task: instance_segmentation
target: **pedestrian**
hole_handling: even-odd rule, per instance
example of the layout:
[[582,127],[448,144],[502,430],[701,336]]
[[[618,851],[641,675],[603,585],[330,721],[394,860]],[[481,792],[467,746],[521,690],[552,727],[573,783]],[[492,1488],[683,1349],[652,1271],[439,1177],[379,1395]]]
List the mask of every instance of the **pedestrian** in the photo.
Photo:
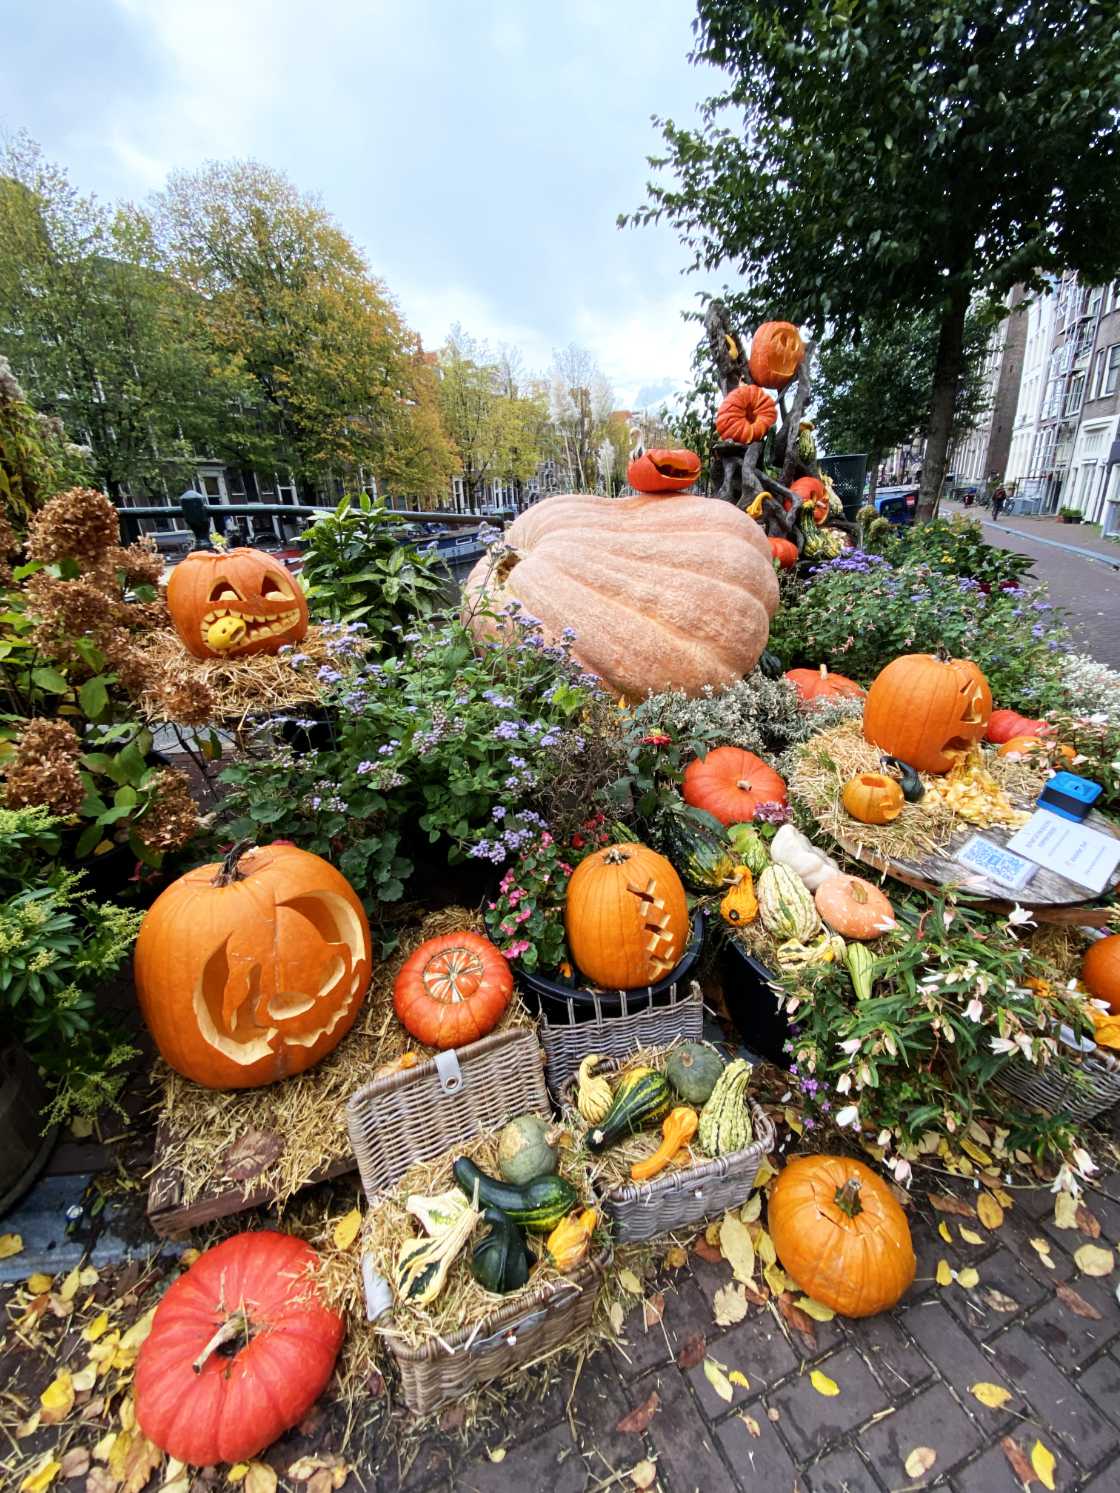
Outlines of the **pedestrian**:
[[1001,483],[993,492],[991,498],[991,507],[993,520],[999,522],[1001,512],[1007,500],[1007,495],[1005,487]]

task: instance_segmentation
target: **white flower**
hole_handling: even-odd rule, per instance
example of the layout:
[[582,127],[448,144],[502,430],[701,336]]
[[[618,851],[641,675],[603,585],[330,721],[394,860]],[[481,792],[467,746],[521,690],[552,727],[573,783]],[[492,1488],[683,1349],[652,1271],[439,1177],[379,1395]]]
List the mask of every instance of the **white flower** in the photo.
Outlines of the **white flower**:
[[892,1132],[888,1129],[884,1128],[880,1132],[875,1143],[881,1147],[887,1147],[890,1143],[892,1139]]
[[849,1093],[852,1085],[852,1078],[850,1073],[843,1073],[837,1081],[836,1086],[836,1092],[845,1095]]
[[946,909],[943,920],[945,928],[948,929],[957,915],[954,909]]
[[990,1039],[990,1048],[993,1053],[1001,1055],[1008,1054],[1016,1051],[1016,1043],[1008,1038],[1000,1037],[995,1037]]
[[1087,1176],[1099,1170],[1098,1166],[1084,1149],[1080,1147],[1075,1147],[1072,1153],[1072,1159],[1074,1164],[1083,1176]]
[[883,1036],[883,1046],[892,1058],[897,1056],[897,1045],[892,1035],[888,1033]]
[[982,1002],[979,998],[975,997],[968,1004],[963,1013],[966,1018],[977,1023],[982,1019],[983,1013],[983,1006]]
[[1016,904],[1008,915],[1005,925],[1012,937],[1016,936],[1015,929],[1022,927],[1037,927],[1035,920],[1029,911]]
[[896,1183],[907,1186],[912,1179],[912,1170],[910,1162],[901,1157],[896,1157],[890,1164]]
[[893,919],[885,919],[874,926],[877,933],[885,933],[893,931],[898,927],[897,922]]
[[1051,1193],[1067,1192],[1076,1198],[1081,1196],[1082,1190],[1080,1184],[1076,1179],[1071,1168],[1067,1163],[1063,1163],[1060,1168],[1050,1188]]
[[855,1129],[859,1129],[859,1115],[858,1106],[853,1104],[846,1106],[836,1113],[835,1121],[840,1128],[851,1127]]
[[1015,1039],[1015,1043],[1024,1056],[1030,1061],[1033,1061],[1034,1049],[1034,1041],[1027,1033],[1019,1033]]
[[855,1054],[861,1047],[861,1039],[857,1037],[853,1037],[838,1044],[840,1048],[846,1055],[851,1056]]

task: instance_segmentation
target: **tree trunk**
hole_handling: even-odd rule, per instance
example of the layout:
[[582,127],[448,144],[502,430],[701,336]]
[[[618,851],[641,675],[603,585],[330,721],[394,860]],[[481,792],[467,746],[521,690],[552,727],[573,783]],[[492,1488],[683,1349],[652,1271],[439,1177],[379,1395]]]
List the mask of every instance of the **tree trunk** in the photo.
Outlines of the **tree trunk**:
[[953,286],[940,326],[929,420],[916,518],[917,522],[927,522],[933,517],[944,476],[962,367],[964,327],[969,301],[969,288],[965,283]]
[[865,501],[866,505],[874,506],[878,484],[878,469],[881,458],[881,453],[874,451],[869,454],[869,462],[870,478],[867,495]]

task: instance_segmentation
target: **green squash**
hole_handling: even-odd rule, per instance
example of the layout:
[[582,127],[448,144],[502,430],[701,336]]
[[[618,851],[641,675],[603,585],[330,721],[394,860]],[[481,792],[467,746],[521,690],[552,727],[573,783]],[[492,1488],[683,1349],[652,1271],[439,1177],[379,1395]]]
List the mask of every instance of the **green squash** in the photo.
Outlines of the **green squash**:
[[453,1165],[453,1173],[457,1186],[469,1197],[473,1196],[477,1185],[479,1204],[499,1209],[520,1226],[534,1233],[547,1233],[581,1201],[575,1187],[559,1175],[543,1176],[521,1186],[503,1182],[484,1174],[470,1158],[460,1157]]
[[498,1149],[498,1165],[503,1181],[522,1186],[537,1177],[554,1174],[557,1168],[557,1151],[550,1141],[552,1128],[548,1121],[538,1115],[525,1115],[510,1121],[500,1133]]
[[671,1051],[666,1064],[666,1076],[677,1094],[690,1105],[701,1106],[708,1100],[725,1065],[723,1060],[711,1046],[698,1043],[685,1043]]
[[747,1094],[752,1068],[745,1059],[736,1059],[725,1067],[701,1113],[698,1131],[699,1148],[707,1155],[714,1158],[735,1153],[749,1146],[753,1138],[753,1128],[747,1100]]
[[905,801],[909,803],[919,802],[925,795],[925,787],[917,770],[908,764],[893,756],[884,756],[882,760],[885,766],[893,769],[897,772]]
[[731,826],[726,830],[726,837],[732,851],[736,864],[745,865],[756,879],[770,863],[771,857],[766,842],[758,831],[750,824],[744,823]]
[[793,940],[808,943],[821,928],[821,922],[812,897],[801,878],[785,865],[773,863],[763,870],[756,883],[756,890],[760,915],[764,928],[779,942]]
[[588,1133],[588,1147],[595,1154],[627,1136],[656,1123],[665,1117],[673,1105],[673,1092],[666,1077],[652,1068],[642,1067],[630,1071],[621,1078],[616,1088],[611,1108],[600,1125]]
[[495,1294],[507,1294],[524,1286],[528,1279],[531,1267],[531,1261],[521,1230],[512,1219],[498,1208],[487,1207],[482,1214],[483,1221],[489,1226],[473,1248],[470,1271],[484,1289]]
[[662,837],[662,849],[687,886],[694,891],[703,893],[718,890],[730,884],[734,877],[735,862],[724,834],[723,827],[713,816],[702,810],[688,809],[670,815]]
[[399,1299],[415,1306],[427,1305],[436,1299],[445,1286],[451,1265],[465,1244],[480,1216],[478,1209],[472,1203],[466,1207],[455,1221],[433,1233],[406,1242],[400,1250],[395,1271],[395,1285]]

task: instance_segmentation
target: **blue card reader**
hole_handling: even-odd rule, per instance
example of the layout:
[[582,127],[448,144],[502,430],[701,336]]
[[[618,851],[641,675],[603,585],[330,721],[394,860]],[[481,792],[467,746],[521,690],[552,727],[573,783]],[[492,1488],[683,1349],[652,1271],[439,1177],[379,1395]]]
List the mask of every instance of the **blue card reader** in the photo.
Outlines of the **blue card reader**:
[[1049,781],[1037,800],[1038,807],[1075,822],[1081,822],[1087,817],[1093,805],[1102,792],[1100,784],[1066,771],[1059,771]]

